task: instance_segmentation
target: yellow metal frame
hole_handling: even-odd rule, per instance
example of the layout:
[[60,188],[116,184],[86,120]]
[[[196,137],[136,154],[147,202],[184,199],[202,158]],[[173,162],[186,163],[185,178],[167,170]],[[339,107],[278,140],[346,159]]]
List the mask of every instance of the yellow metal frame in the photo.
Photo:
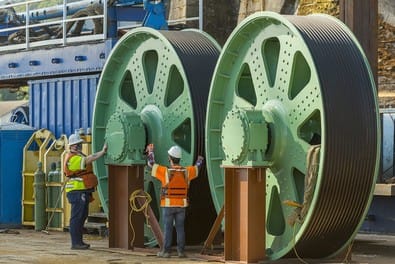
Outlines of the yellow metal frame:
[[[29,140],[26,144],[23,150],[23,158],[22,181],[22,225],[33,226],[35,225],[34,216],[34,206],[35,204],[33,182],[34,184],[34,174],[37,168],[37,163],[41,161],[44,165],[44,155],[48,147],[51,142],[55,141],[55,137],[49,130],[45,129],[41,129],[32,134]],[[38,146],[38,150],[31,150],[30,148],[34,142]]]

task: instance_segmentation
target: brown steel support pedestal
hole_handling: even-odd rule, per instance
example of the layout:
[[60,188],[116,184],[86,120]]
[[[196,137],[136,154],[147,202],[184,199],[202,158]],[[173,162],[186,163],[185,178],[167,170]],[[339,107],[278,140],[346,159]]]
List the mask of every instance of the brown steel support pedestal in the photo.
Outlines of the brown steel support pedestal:
[[[144,166],[139,165],[133,166],[125,166],[109,165],[108,193],[109,195],[109,248],[116,248],[133,249],[133,247],[144,247],[144,215],[139,213],[133,213],[132,218],[133,230],[129,222],[129,217],[131,210],[129,199],[130,196],[135,190],[144,189]],[[131,244],[133,240],[133,245]]]
[[265,259],[265,240],[266,230],[265,232],[266,199],[265,195],[266,189],[265,168],[225,167],[225,261],[236,261],[246,263],[256,263]]

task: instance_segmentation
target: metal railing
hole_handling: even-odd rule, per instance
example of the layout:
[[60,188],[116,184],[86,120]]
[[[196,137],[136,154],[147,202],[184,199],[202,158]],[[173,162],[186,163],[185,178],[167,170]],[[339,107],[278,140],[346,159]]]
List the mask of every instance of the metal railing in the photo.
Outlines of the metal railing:
[[[17,34],[23,40],[15,41],[8,40],[4,43],[0,43],[0,51],[18,50],[51,45],[61,45],[65,46],[72,43],[106,39],[107,33],[107,0],[95,0],[72,2],[68,3],[68,0],[63,0],[63,4],[55,6],[38,9],[32,9],[31,5],[46,1],[44,0],[33,0],[0,6],[0,10],[12,10],[24,8],[24,12],[16,13],[16,17],[21,17],[23,21],[19,25],[9,26],[5,24],[6,28],[0,28],[0,34],[11,36],[11,34]],[[91,20],[101,21],[102,29],[97,33],[83,34],[75,36],[68,34],[67,29],[69,25],[78,23],[80,21],[89,21]],[[102,5],[102,10],[101,14],[93,15],[89,15],[81,17],[73,17],[73,14],[93,4]],[[44,30],[50,28],[57,29],[57,35],[50,35],[43,39],[31,36],[31,32],[37,30]],[[42,15],[42,20],[37,20],[34,16],[38,17],[38,13]],[[57,15],[53,15],[54,10],[61,12]]]

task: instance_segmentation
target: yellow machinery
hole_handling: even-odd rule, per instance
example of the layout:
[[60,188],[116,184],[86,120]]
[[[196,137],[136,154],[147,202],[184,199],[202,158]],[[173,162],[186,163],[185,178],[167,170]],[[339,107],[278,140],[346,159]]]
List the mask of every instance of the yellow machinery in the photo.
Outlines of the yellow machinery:
[[50,145],[55,139],[54,135],[48,130],[44,129],[40,129],[34,133],[26,144],[23,151],[22,188],[22,225],[34,226],[34,206],[35,202],[34,197],[34,191],[33,187],[34,179],[34,174],[37,168],[37,163],[40,162],[44,163],[44,155]]
[[[34,174],[37,169],[37,163],[40,162],[43,164],[43,171],[45,175],[45,205],[48,223],[47,230],[62,230],[69,225],[71,207],[67,200],[66,195],[62,188],[65,181],[63,170],[63,164],[66,151],[68,151],[68,140],[66,135],[62,135],[57,141],[51,131],[42,128],[34,133],[24,147],[23,161],[22,206],[22,224],[28,226],[34,226],[35,222],[34,209],[35,205],[34,192]],[[91,134],[84,134],[83,130],[80,130],[81,138],[84,140],[82,152],[86,155],[91,155]],[[95,191],[93,194],[94,201],[90,204],[89,214],[99,213],[101,209],[99,197]]]

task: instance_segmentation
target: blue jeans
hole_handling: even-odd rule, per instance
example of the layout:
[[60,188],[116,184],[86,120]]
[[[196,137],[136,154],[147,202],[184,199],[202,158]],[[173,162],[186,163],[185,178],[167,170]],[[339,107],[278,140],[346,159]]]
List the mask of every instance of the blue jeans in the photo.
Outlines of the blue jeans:
[[164,224],[164,247],[163,251],[169,253],[170,253],[172,244],[173,224],[174,222],[175,226],[177,235],[177,250],[180,254],[180,252],[184,252],[185,244],[185,233],[184,226],[186,207],[162,207],[163,220]]
[[71,206],[70,226],[69,229],[71,238],[71,242],[72,246],[79,245],[83,245],[83,232],[84,224],[88,216],[89,210],[89,204],[90,200],[91,192],[79,191],[72,191],[67,193],[67,198]]

